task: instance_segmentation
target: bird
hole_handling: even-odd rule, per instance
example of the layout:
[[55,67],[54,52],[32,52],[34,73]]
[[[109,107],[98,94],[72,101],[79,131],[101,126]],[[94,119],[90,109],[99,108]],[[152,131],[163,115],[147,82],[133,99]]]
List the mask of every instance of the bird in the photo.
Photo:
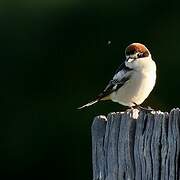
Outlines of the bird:
[[152,59],[151,54],[147,47],[144,45],[140,43],[133,43],[129,45],[128,45],[125,50],[125,60],[117,69],[113,77],[109,82],[103,91],[92,101],[78,108],[79,109],[81,109],[92,105],[100,101],[109,100],[131,108],[139,107],[143,108],[144,107],[140,106],[149,95],[150,93],[153,89],[155,85],[156,81],[156,64],[154,60]]

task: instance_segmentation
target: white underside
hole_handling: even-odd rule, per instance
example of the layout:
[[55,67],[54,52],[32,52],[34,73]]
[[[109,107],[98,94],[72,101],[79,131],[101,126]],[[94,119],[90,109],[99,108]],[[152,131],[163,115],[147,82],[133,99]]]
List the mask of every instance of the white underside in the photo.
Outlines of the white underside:
[[[136,105],[133,103],[137,103],[135,104],[140,105],[148,96],[152,90],[155,84],[156,78],[156,66],[154,62],[155,61],[150,60],[142,61],[141,59],[142,63],[143,64],[138,64],[138,68],[134,71],[133,69],[132,74],[130,80],[129,80],[120,88],[115,92],[113,92],[110,96],[112,100],[112,101],[117,102],[125,106],[131,106],[129,107]],[[148,61],[148,65],[147,62],[147,61]]]

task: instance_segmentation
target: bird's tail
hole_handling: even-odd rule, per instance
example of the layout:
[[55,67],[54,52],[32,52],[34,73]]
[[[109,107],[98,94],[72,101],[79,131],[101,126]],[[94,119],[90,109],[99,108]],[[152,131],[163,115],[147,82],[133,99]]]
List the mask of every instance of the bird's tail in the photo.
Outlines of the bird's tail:
[[96,99],[96,100],[90,102],[82,106],[77,108],[78,109],[82,109],[86,107],[90,106],[98,102],[99,100],[100,102],[100,99]]

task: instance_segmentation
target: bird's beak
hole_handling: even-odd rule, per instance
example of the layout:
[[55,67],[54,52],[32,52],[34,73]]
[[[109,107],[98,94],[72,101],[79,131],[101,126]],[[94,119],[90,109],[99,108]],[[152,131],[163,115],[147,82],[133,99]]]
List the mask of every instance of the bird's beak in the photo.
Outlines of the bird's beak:
[[129,64],[130,63],[136,59],[130,58],[128,60]]
[[126,60],[129,64],[130,63],[135,60],[129,56],[129,58],[128,56]]

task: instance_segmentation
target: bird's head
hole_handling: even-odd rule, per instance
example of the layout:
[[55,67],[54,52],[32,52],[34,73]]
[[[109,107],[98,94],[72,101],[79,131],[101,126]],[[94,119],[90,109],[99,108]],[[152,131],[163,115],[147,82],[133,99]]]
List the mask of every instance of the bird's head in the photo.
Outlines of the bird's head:
[[127,66],[133,68],[134,66],[138,66],[140,64],[144,62],[141,60],[146,60],[151,59],[151,55],[149,51],[143,44],[139,43],[134,43],[130,44],[126,49],[125,52],[126,60],[125,62]]

